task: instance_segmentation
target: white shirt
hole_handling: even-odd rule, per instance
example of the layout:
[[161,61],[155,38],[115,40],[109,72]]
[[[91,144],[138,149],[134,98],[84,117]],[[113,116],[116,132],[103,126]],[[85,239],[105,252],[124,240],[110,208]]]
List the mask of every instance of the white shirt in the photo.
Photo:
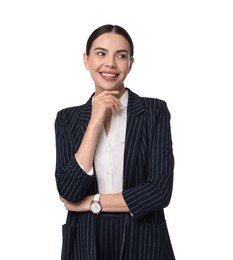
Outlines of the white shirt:
[[123,168],[124,154],[125,142],[126,128],[127,116],[128,94],[127,90],[120,98],[121,106],[119,111],[114,113],[111,119],[111,123],[108,135],[107,136],[103,125],[100,131],[97,142],[94,160],[94,163],[97,177],[98,189],[100,194],[117,193],[122,192],[123,188]]

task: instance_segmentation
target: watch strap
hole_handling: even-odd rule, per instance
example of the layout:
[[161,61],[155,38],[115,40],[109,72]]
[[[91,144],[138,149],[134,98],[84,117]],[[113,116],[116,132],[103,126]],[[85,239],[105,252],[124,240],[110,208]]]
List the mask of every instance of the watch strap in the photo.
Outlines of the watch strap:
[[94,201],[95,201],[99,202],[100,200],[100,194],[95,194],[93,200]]

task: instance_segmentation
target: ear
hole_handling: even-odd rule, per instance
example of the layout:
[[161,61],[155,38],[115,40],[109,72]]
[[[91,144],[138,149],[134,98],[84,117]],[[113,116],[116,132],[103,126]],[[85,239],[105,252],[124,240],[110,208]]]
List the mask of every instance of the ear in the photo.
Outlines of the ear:
[[128,74],[131,70],[132,66],[134,62],[134,58],[132,56],[130,59],[129,69],[128,70]]
[[84,52],[83,57],[84,64],[87,70],[89,70],[89,62],[88,57],[86,53],[85,54]]

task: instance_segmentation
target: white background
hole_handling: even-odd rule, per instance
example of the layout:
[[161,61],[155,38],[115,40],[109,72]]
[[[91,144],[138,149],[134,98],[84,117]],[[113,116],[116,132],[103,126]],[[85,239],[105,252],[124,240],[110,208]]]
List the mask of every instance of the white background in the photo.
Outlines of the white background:
[[57,111],[65,107],[84,103],[94,90],[93,83],[83,65],[82,58],[87,38],[92,31],[99,26],[107,23],[118,24],[126,28],[133,38],[135,46],[135,61],[133,69],[126,81],[126,86],[140,95],[160,98],[166,100],[172,116],[171,122],[176,163],[173,196],[169,206],[165,211],[172,242],[177,260],[233,260],[232,240],[233,226],[232,200],[233,196],[232,165],[233,134],[232,114],[233,110],[231,89],[233,85],[233,9],[230,1],[222,0],[168,1],[97,1],[23,0],[19,1],[3,0],[0,4],[0,174],[0,208],[0,236],[1,242],[0,259],[55,260],[60,258],[61,238],[61,225],[65,222],[66,212],[59,200],[54,179],[55,156],[54,122]]

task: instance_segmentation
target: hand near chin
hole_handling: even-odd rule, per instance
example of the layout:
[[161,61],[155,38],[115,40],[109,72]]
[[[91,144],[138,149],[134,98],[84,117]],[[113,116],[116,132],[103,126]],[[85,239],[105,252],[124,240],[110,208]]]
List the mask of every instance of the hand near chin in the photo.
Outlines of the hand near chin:
[[104,91],[94,97],[92,110],[91,121],[97,124],[102,124],[107,116],[111,115],[111,114],[116,112],[119,111],[121,104],[118,98],[116,97],[119,93],[119,91],[111,90],[113,91]]

